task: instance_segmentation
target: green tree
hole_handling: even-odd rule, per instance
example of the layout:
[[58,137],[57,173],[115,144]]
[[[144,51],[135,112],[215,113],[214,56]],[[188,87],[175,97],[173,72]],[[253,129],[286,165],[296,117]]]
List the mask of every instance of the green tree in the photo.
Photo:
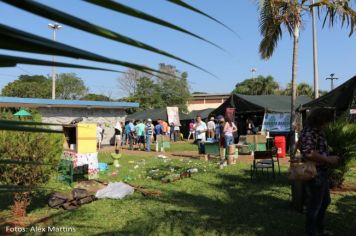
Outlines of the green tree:
[[[307,96],[311,98],[313,98],[313,90],[312,86],[304,82],[297,84],[296,95],[297,96]],[[287,88],[283,91],[282,92],[283,95],[291,95],[292,90],[291,89],[291,83],[288,83]]]
[[187,72],[180,73],[174,66],[161,63],[159,70],[172,75],[162,75],[156,80],[161,89],[161,93],[162,99],[164,103],[164,106],[177,106],[183,112],[187,111],[187,103],[191,96],[190,93],[189,86],[187,78],[189,77]]
[[56,98],[61,99],[79,99],[87,94],[88,90],[89,89],[85,86],[84,81],[80,78],[74,73],[63,73],[57,75],[56,86]]
[[[22,132],[6,131],[0,130],[0,164],[0,182],[2,185],[6,185],[20,189],[20,192],[14,192],[14,204],[11,208],[14,217],[21,217],[26,215],[26,209],[30,203],[31,193],[36,190],[37,187],[49,181],[50,177],[56,172],[59,160],[63,147],[63,135],[59,134],[50,134],[34,132]],[[1,116],[12,120],[15,119],[10,112],[7,114],[2,114]]]
[[111,99],[107,96],[99,94],[89,93],[87,94],[80,99],[81,100],[99,101],[111,101]]
[[164,105],[163,98],[161,93],[161,89],[158,84],[155,83],[152,79],[144,77],[141,78],[137,80],[137,88],[135,94],[132,96],[128,97],[126,101],[138,102],[140,104],[140,108],[136,110],[144,110],[148,109],[164,107]]
[[[351,29],[350,34],[351,35],[355,27],[356,20],[355,11],[350,7],[352,5],[350,0],[335,1],[331,0],[327,0],[319,1],[315,4],[310,4],[310,1],[306,0],[260,0],[260,15],[259,19],[262,38],[259,49],[262,58],[267,59],[271,57],[278,43],[282,36],[282,26],[284,26],[293,38],[293,59],[292,63],[291,98],[291,126],[292,128],[295,121],[295,106],[297,90],[296,82],[297,76],[298,53],[300,32],[304,13],[308,15],[315,6],[318,10],[323,9],[327,12],[326,13],[324,24],[328,18],[332,27],[338,16],[342,23],[347,22]],[[291,138],[291,154],[295,153],[294,152],[295,139]]]
[[2,90],[2,96],[18,97],[27,98],[50,98],[51,94],[51,81],[46,77],[42,75],[20,75],[18,79],[7,84]]
[[278,92],[279,86],[278,82],[275,81],[273,77],[269,75],[269,76],[265,77],[261,75],[260,75],[256,78],[247,79],[239,83],[237,83],[234,90],[232,91],[235,93],[247,95],[268,95],[277,94]]

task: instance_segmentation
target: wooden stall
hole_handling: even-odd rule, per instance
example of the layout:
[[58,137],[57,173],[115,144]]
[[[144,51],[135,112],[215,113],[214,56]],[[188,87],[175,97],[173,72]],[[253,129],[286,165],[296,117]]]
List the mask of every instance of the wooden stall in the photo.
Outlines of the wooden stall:
[[67,125],[63,126],[63,130],[65,138],[64,144],[64,150],[60,164],[59,171],[60,171],[61,179],[66,180],[70,180],[71,183],[75,177],[82,178],[83,176],[89,179],[94,179],[98,177],[98,156],[96,144],[96,129],[97,125],[95,124],[78,123],[73,125]]

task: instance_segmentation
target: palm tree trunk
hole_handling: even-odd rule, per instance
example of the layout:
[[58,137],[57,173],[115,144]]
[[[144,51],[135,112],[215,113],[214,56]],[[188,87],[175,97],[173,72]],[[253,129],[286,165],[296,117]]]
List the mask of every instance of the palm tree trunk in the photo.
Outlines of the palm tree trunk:
[[299,38],[300,30],[300,24],[297,24],[294,28],[293,37],[294,41],[293,42],[293,52],[292,73],[292,77],[291,88],[292,92],[291,97],[291,115],[290,124],[291,128],[290,135],[290,156],[293,160],[294,158],[295,142],[295,112],[296,106],[295,108],[296,98],[296,83],[297,75],[298,55]]

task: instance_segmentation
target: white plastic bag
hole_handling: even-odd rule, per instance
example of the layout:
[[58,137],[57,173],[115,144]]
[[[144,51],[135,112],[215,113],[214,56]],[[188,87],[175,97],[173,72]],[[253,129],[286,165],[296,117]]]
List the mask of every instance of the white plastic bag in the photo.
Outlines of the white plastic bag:
[[113,183],[109,183],[108,186],[98,191],[95,196],[100,199],[101,198],[121,199],[128,195],[133,194],[134,192],[134,188],[122,182],[115,182]]

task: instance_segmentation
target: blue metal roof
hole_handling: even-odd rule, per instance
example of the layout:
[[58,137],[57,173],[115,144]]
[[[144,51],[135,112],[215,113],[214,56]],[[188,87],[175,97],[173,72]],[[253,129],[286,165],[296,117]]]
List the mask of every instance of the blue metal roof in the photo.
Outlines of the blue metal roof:
[[87,107],[106,108],[134,108],[139,107],[139,103],[123,102],[117,102],[99,101],[77,100],[65,100],[61,99],[55,100],[50,99],[30,98],[8,97],[0,97],[0,106],[8,106],[6,107],[13,106],[46,107],[82,107],[89,108]]

